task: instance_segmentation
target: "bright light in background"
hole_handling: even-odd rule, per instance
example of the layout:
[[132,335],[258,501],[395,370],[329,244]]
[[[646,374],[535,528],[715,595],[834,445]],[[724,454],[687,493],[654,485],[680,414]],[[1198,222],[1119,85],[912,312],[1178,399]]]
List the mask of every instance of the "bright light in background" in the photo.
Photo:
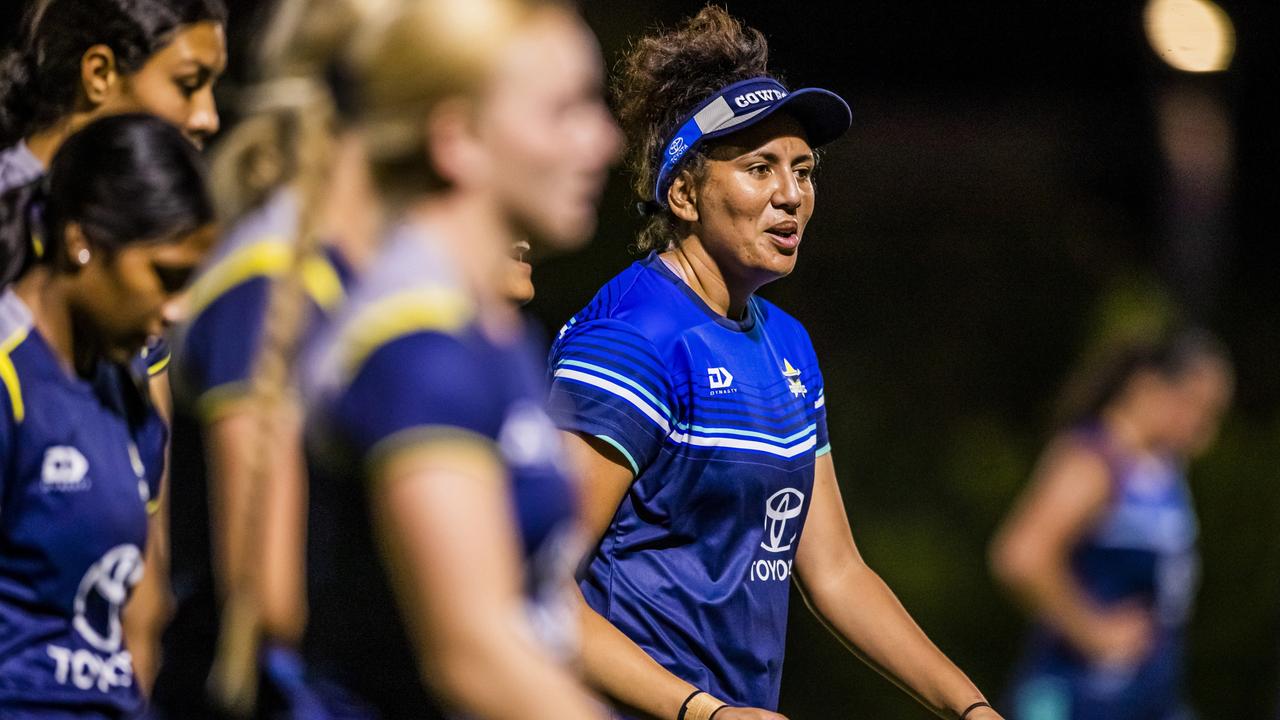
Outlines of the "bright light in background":
[[1224,10],[1209,0],[1149,0],[1144,13],[1144,22],[1148,38],[1154,50],[1163,60],[1176,69],[1191,72],[1210,72],[1226,70],[1231,61],[1235,46],[1235,32],[1232,22]]

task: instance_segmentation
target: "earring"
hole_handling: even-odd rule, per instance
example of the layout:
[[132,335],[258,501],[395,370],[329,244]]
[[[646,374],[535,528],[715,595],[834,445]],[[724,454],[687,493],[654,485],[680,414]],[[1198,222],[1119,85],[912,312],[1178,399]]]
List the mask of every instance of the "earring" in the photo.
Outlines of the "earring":
[[89,261],[91,256],[90,252],[87,248],[83,248],[78,251],[77,258],[78,262],[82,265],[86,265]]

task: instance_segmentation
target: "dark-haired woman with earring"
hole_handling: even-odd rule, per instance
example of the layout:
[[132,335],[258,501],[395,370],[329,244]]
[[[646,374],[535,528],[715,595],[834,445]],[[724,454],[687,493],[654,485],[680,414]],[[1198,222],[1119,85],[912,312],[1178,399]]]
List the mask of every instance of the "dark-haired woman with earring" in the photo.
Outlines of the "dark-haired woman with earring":
[[151,337],[179,318],[184,287],[214,240],[213,215],[196,149],[171,125],[148,115],[120,115],[93,122],[68,139],[54,156],[47,180],[14,188],[0,199],[0,257],[5,287],[0,300],[0,424],[0,716],[8,718],[127,718],[140,711],[141,697],[122,627],[122,609],[143,573],[143,550],[158,518],[155,500],[164,463],[165,427],[144,390],[124,367]]
[[992,545],[992,570],[1034,617],[1035,625],[1011,694],[1012,717],[1024,720],[1168,720],[1189,717],[1181,692],[1184,634],[1198,578],[1197,525],[1184,475],[1184,461],[1210,446],[1234,387],[1227,353],[1210,335],[1188,330],[1154,341],[1134,342],[1111,352],[1097,368],[1090,363],[1068,387],[1063,430],[1048,447],[1033,480]]
[[[791,578],[796,578],[815,614],[860,655],[942,717],[987,720],[999,717],[968,678],[929,641],[881,578],[861,559],[845,513],[826,428],[827,401],[817,358],[803,325],[754,293],[793,270],[815,203],[815,147],[839,138],[850,126],[850,108],[832,92],[812,88],[790,91],[768,73],[766,40],[716,6],[709,6],[680,27],[638,40],[623,60],[615,94],[638,192],[651,219],[639,242],[653,253],[613,278],[563,329],[552,351],[552,413],[584,468],[585,519],[595,545],[580,584],[590,610],[583,645],[588,678],[620,704],[666,720],[777,720]],[[857,709],[839,708],[832,716],[857,717]]]
[[[43,0],[27,3],[30,7],[15,46],[0,52],[0,149],[0,184],[0,192],[34,181],[44,174],[54,154],[67,137],[94,119],[117,113],[144,111],[176,125],[196,146],[219,129],[212,87],[226,65],[225,10],[222,0]],[[126,628],[135,641],[135,659],[141,681],[149,686],[157,663],[158,639],[169,604],[158,572],[141,587]],[[153,338],[132,362],[136,375],[147,378],[153,403],[168,420],[171,404],[168,379],[169,349],[163,338]],[[152,567],[165,564],[164,538],[147,549]]]

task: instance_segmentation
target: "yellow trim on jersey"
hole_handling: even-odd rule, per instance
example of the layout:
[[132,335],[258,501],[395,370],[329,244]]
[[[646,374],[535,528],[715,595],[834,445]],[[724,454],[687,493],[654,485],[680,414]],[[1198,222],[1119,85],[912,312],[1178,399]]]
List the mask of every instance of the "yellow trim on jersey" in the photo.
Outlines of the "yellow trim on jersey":
[[[277,277],[288,271],[294,260],[293,247],[281,236],[271,235],[234,251],[213,265],[196,280],[190,291],[189,315],[194,318],[224,294],[245,282],[258,277]],[[344,293],[340,277],[325,258],[314,256],[303,261],[301,269],[302,285],[312,300],[325,309],[330,308],[342,299]]]
[[505,466],[492,439],[470,430],[449,425],[425,425],[402,429],[376,443],[367,455],[366,464],[370,478],[380,482],[415,476],[425,471],[442,471],[480,476],[505,477]]
[[159,497],[148,501],[145,503],[145,508],[147,515],[154,515],[159,511],[161,506]]
[[0,377],[10,397],[15,422],[21,423],[25,417],[25,407],[19,378],[10,353],[28,337],[30,327],[22,327],[14,332],[0,344]]
[[147,373],[150,376],[155,376],[165,371],[168,367],[173,356],[168,352],[165,357],[155,363],[148,366]]
[[301,280],[306,291],[315,303],[323,309],[329,310],[339,303],[345,297],[345,291],[340,277],[330,262],[320,256],[313,256],[303,261],[301,269]]
[[342,339],[342,346],[346,351],[342,369],[349,374],[354,374],[374,351],[400,337],[422,331],[454,332],[464,326],[474,315],[473,305],[466,295],[452,288],[435,287],[401,292],[371,304],[353,319]]

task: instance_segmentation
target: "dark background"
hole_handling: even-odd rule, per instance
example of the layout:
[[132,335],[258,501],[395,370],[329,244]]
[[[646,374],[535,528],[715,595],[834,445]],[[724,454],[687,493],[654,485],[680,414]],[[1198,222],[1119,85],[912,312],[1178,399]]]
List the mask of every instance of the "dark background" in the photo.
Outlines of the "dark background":
[[[1142,3],[1123,0],[925,2],[918,0],[783,3],[732,1],[728,8],[771,39],[773,67],[793,86],[822,85],[843,94],[855,110],[853,131],[828,149],[819,176],[819,202],[796,273],[762,292],[806,323],[824,365],[834,453],[858,544],[930,635],[993,699],[1001,694],[1017,652],[1024,621],[989,579],[984,560],[988,537],[1026,479],[1049,431],[1054,396],[1079,354],[1115,330],[1179,317],[1205,323],[1225,337],[1237,360],[1239,396],[1216,448],[1191,468],[1201,518],[1205,573],[1191,639],[1190,692],[1203,718],[1274,718],[1280,669],[1280,375],[1273,362],[1280,347],[1280,285],[1275,281],[1280,149],[1280,14],[1274,1],[1220,2],[1236,23],[1239,48],[1229,71],[1201,77],[1178,73],[1161,63],[1143,36]],[[923,718],[928,713],[849,655],[795,599],[781,710],[793,718]],[[637,224],[624,179],[611,182],[596,243],[584,251],[541,264],[532,315],[555,329],[631,258],[628,247]],[[1192,123],[1190,147],[1223,147],[1230,162],[1219,182],[1178,168],[1161,145],[1159,105],[1170,97],[1206,106],[1225,120],[1217,134]],[[637,32],[696,12],[701,2],[584,2],[610,64]],[[253,0],[233,0],[233,43],[243,35]],[[20,2],[0,3],[0,26],[11,32]]]

